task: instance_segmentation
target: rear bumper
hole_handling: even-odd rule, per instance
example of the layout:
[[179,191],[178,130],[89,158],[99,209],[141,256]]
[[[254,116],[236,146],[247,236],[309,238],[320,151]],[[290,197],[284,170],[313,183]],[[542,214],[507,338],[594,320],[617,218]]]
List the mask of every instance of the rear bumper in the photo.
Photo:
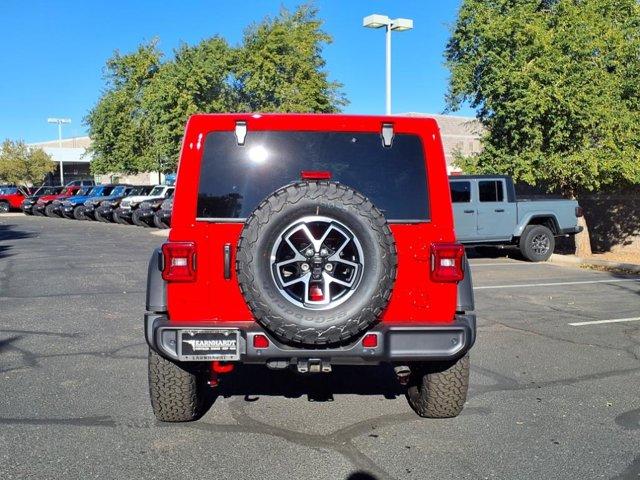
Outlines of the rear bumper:
[[[170,322],[165,314],[147,313],[145,317],[145,336],[150,347],[165,357],[178,361],[192,361],[181,356],[181,348],[178,342],[178,331],[186,329],[202,330],[220,328],[237,328],[240,332],[240,362],[272,365],[276,364],[280,366],[306,360],[320,360],[335,364],[377,364],[383,362],[410,362],[454,360],[465,354],[475,342],[476,330],[476,319],[474,314],[457,314],[453,323],[443,324],[380,324],[364,334],[375,333],[378,337],[377,346],[372,348],[362,347],[362,336],[351,344],[339,347],[322,349],[308,349],[286,345],[277,341],[256,322],[182,323]],[[266,348],[254,348],[253,337],[257,334],[267,335],[270,345]]]

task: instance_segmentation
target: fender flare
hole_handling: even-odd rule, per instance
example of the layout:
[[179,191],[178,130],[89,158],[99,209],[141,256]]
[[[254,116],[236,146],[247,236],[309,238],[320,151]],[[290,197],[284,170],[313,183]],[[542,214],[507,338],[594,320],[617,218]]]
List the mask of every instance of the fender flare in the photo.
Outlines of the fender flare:
[[147,284],[146,295],[146,308],[147,312],[167,312],[167,296],[166,281],[162,278],[163,258],[161,248],[156,248],[152,254],[148,266]]
[[530,224],[531,220],[539,218],[550,218],[554,225],[556,232],[558,232],[553,235],[558,235],[561,230],[560,229],[559,223],[555,213],[550,211],[545,211],[541,212],[536,212],[528,214],[523,218],[515,228],[513,236],[517,238],[521,236],[525,228]]

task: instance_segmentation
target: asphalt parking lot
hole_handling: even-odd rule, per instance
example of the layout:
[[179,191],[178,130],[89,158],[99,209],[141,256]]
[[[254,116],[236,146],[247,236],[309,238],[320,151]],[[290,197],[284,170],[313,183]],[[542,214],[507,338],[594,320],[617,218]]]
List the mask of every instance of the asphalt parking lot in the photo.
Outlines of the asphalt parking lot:
[[262,369],[241,369],[223,380],[223,394],[204,418],[191,424],[168,425],[155,422],[148,400],[145,346],[142,329],[146,264],[150,251],[164,240],[139,227],[13,216],[0,218],[0,470],[2,478],[259,478],[264,479],[559,478],[640,478],[640,321],[630,320],[640,316],[640,280],[636,277],[548,264],[532,264],[504,257],[471,259],[480,331],[472,355],[471,391],[463,415],[453,420],[424,420],[412,414],[388,368],[338,368],[331,375],[308,377]]

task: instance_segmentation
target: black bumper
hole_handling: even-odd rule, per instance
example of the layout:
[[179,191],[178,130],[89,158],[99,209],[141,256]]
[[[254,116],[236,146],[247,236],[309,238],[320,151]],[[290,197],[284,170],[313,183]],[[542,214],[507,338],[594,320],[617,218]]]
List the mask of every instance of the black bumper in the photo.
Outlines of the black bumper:
[[112,215],[114,210],[112,207],[105,206],[101,206],[96,209],[96,213],[100,214],[103,218],[105,218],[110,219]]
[[33,211],[33,206],[34,208],[35,204],[23,204],[21,205],[21,209],[24,213],[29,214],[31,214]]
[[115,210],[115,213],[121,218],[125,218],[132,219],[133,209],[127,208],[128,209],[120,208],[120,207]]
[[577,234],[583,231],[583,227],[581,226],[577,226],[568,228],[561,230],[561,234],[564,235],[572,235]]
[[138,217],[142,220],[152,220],[155,213],[155,211],[151,209],[147,208],[143,209],[138,209]]
[[[178,361],[187,361],[181,354],[181,347],[178,343],[178,330],[193,329],[202,330],[220,328],[237,328],[240,332],[240,363],[271,364],[275,362],[282,364],[290,364],[306,360],[320,360],[335,364],[377,364],[383,362],[409,362],[454,360],[465,354],[475,342],[476,330],[475,314],[458,314],[453,323],[436,325],[396,324],[392,325],[380,324],[364,334],[374,333],[378,335],[377,347],[371,348],[362,347],[361,338],[348,345],[333,348],[319,349],[308,349],[286,345],[277,341],[259,325],[255,322],[193,323],[187,324],[170,322],[165,314],[147,313],[145,317],[145,336],[150,347],[163,356]],[[269,339],[269,347],[262,349],[253,347],[253,337],[257,334],[266,335]]]

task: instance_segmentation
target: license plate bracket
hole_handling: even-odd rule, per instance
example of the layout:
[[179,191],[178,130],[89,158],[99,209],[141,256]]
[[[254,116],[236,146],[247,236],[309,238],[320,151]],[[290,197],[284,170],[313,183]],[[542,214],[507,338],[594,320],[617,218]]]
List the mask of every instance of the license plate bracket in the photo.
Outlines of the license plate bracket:
[[179,359],[189,361],[199,360],[206,361],[236,361],[240,359],[240,329],[224,328],[211,329],[184,329],[178,330],[178,355]]

